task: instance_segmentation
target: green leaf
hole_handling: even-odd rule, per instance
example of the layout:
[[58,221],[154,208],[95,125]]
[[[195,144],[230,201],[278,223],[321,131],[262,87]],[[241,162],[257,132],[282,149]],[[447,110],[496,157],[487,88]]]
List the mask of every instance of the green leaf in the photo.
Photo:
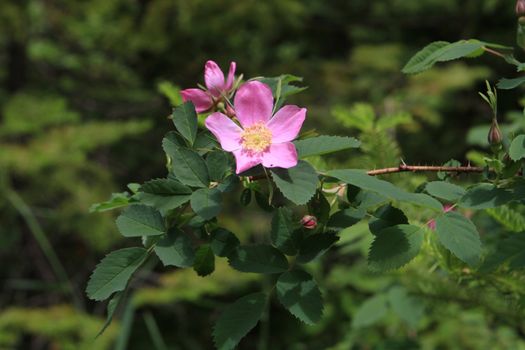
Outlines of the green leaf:
[[357,208],[350,208],[341,210],[333,214],[330,218],[326,226],[331,229],[338,230],[338,231],[353,226],[359,222],[365,217],[366,213],[365,209]]
[[423,303],[419,298],[409,295],[407,290],[404,287],[397,286],[390,289],[388,293],[388,300],[389,304],[398,317],[405,321],[411,328],[416,328],[424,313],[424,309],[425,307]]
[[387,314],[388,308],[387,299],[384,294],[379,294],[370,298],[363,303],[356,312],[352,320],[352,328],[358,329],[369,326],[374,324],[383,318]]
[[288,169],[276,168],[272,168],[271,171],[273,175],[273,179],[275,183],[284,196],[297,205],[302,205],[307,203],[314,195],[316,191],[318,182],[318,176],[316,170],[308,163],[300,160],[296,167]]
[[193,268],[196,271],[198,275],[203,277],[208,275],[212,273],[215,269],[215,257],[212,249],[210,244],[202,244],[197,250],[195,254],[195,258]]
[[103,326],[95,338],[97,338],[104,333],[107,328],[108,328],[112,321],[116,310],[124,297],[125,292],[116,292],[110,300],[107,305],[107,315],[106,320]]
[[380,180],[374,177],[367,175],[363,170],[346,169],[348,170],[336,170],[328,172],[329,176],[334,177],[344,182],[361,188],[367,190],[379,193],[380,195],[385,196],[398,201],[407,202],[417,205],[431,208],[439,211],[443,211],[443,207],[439,201],[427,195],[418,193],[409,193],[401,189],[386,181]]
[[211,133],[207,131],[203,131],[197,135],[197,137],[194,143],[193,148],[197,150],[200,155],[203,155],[207,153],[213,149],[219,147],[217,140],[213,137]]
[[209,220],[217,216],[220,212],[222,208],[222,194],[217,188],[207,189],[209,188],[204,188],[196,191],[192,194],[190,202],[191,206],[195,213],[204,219]]
[[474,266],[478,264],[480,259],[482,247],[479,235],[476,228],[472,222],[462,215],[456,212],[449,212],[436,218],[436,232],[442,245],[453,253],[457,257],[464,262],[471,266]]
[[463,40],[452,43],[442,41],[431,43],[413,56],[402,70],[403,73],[408,74],[414,74],[422,72],[429,69],[438,62],[444,62],[466,57],[478,52],[486,43],[473,39],[470,40]]
[[513,193],[508,190],[497,187],[489,183],[482,183],[468,189],[466,194],[462,197],[458,203],[462,208],[477,209],[485,209],[494,208],[508,203],[514,200]]
[[190,145],[193,145],[196,138],[197,132],[197,114],[195,110],[195,107],[191,101],[188,101],[177,107],[173,111],[172,118],[175,126],[178,132],[188,141]]
[[126,237],[152,236],[165,234],[165,230],[164,221],[160,213],[155,209],[149,206],[143,205],[133,205],[128,208],[117,218],[116,223],[121,234]]
[[211,181],[221,182],[232,169],[232,164],[231,157],[227,153],[220,151],[209,152],[206,158],[206,163],[208,170],[209,176]]
[[301,242],[299,249],[299,253],[296,259],[297,262],[304,264],[309,262],[324,254],[325,252],[329,250],[331,246],[339,240],[339,237],[333,232],[325,232],[327,233],[322,233],[310,235]]
[[140,187],[140,191],[137,195],[138,199],[143,203],[147,204],[156,208],[164,213],[177,208],[189,201],[192,191],[190,188],[176,180],[170,179],[156,179],[147,182]]
[[119,208],[129,206],[131,198],[128,192],[124,192],[120,193],[113,193],[108,201],[94,204],[90,208],[90,213],[97,212],[103,212]]
[[520,86],[524,83],[525,83],[525,76],[524,76],[512,79],[510,79],[502,78],[497,84],[497,88],[503,90],[510,90]]
[[312,198],[307,205],[309,210],[310,214],[317,218],[319,224],[324,225],[328,222],[330,216],[331,206],[326,197],[323,193],[322,190],[318,189],[315,194]]
[[147,251],[143,248],[134,247],[136,248],[125,248],[112,252],[105,257],[97,266],[90,278],[86,289],[86,293],[90,299],[98,301],[104,300],[111,296],[115,292],[123,291],[126,287],[129,280],[133,274],[144,261],[148,255]]
[[210,236],[210,241],[211,247],[215,255],[222,257],[226,257],[230,255],[240,244],[239,239],[231,232],[227,230],[222,228],[218,228],[213,231]]
[[284,254],[272,246],[268,245],[258,244],[260,245],[240,246],[234,251],[229,258],[230,265],[235,269],[242,272],[247,272],[267,274],[282,273],[288,269],[288,262]]
[[310,325],[317,323],[321,318],[323,310],[322,295],[313,277],[304,271],[300,270],[294,270],[283,273],[279,278],[276,285],[277,296],[282,305],[293,315],[303,322]]
[[403,212],[403,211],[388,204],[380,208],[373,214],[374,218],[369,221],[369,226],[370,232],[376,235],[381,231],[386,228],[398,225],[409,224],[408,219]]
[[379,232],[372,243],[368,258],[368,264],[370,269],[377,272],[397,269],[405,265],[418,255],[420,249],[423,242],[423,232],[419,227],[410,225],[397,225],[385,229]]
[[443,181],[433,181],[435,182],[430,182],[426,184],[425,188],[428,193],[433,196],[452,202],[458,201],[461,197],[465,195],[466,191],[462,187]]
[[294,232],[297,227],[294,224],[292,213],[290,209],[283,207],[284,208],[279,208],[275,211],[272,219],[271,228],[271,233],[270,237],[273,245],[283,252],[288,255],[294,255],[297,251],[296,247],[295,242]]
[[158,241],[154,249],[155,252],[164,265],[165,266],[175,266],[183,268],[189,267],[193,265],[195,258],[195,252],[193,248],[192,242],[188,235],[179,229],[172,227],[165,237]]
[[522,159],[525,158],[525,135],[519,135],[515,138],[514,138],[510,146],[509,151],[509,156],[510,156],[512,160],[517,161]]
[[301,140],[294,141],[298,154],[299,158],[303,158],[327,154],[353,148],[357,148],[360,146],[360,142],[356,139],[351,137],[331,136],[320,136]]
[[163,148],[166,153],[171,159],[173,172],[179,181],[188,186],[199,187],[208,187],[209,181],[208,171],[204,160],[197,152],[180,146],[174,138],[175,137],[169,135],[163,139]]
[[192,193],[191,188],[173,179],[155,179],[149,181],[145,183],[140,187],[140,191],[147,193],[158,195],[166,196],[179,195],[187,195]]
[[227,307],[220,316],[217,321],[214,328],[213,333],[214,342],[218,350],[233,350],[242,338],[253,328],[254,328],[261,318],[265,308],[267,297],[264,293],[255,293],[243,297]]

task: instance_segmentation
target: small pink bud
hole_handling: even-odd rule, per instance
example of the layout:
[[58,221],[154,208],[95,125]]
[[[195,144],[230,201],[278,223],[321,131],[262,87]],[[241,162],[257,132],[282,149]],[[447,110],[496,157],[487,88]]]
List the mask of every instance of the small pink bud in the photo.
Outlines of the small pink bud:
[[525,16],[525,0],[517,0],[515,9],[517,17]]
[[228,104],[226,106],[226,115],[231,118],[235,117],[236,114],[234,109]]
[[314,216],[309,215],[305,215],[302,219],[301,222],[302,226],[307,229],[315,229],[317,225],[317,218]]
[[503,139],[497,120],[493,119],[491,127],[489,131],[488,137],[488,141],[490,145],[496,146],[502,143],[502,137]]

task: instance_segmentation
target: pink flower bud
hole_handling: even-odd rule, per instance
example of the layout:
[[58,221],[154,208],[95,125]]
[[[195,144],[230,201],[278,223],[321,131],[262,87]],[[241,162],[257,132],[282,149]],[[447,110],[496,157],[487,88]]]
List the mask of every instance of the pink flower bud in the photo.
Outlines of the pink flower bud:
[[525,0],[517,0],[515,9],[517,17],[525,16]]
[[491,127],[489,131],[488,137],[488,141],[490,145],[496,146],[502,143],[502,138],[503,138],[496,119],[493,119]]
[[305,215],[302,219],[301,222],[302,226],[307,229],[315,229],[317,225],[317,218],[314,216],[309,215]]

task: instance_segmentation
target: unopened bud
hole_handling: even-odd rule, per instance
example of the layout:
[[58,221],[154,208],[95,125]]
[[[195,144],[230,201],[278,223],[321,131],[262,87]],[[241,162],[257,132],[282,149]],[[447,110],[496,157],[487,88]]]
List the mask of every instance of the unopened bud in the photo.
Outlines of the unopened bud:
[[309,215],[305,215],[302,219],[301,222],[302,226],[307,229],[315,229],[317,225],[317,218],[314,216]]
[[226,107],[226,115],[231,118],[235,117],[236,114],[234,109],[228,104]]
[[502,135],[500,130],[498,124],[497,120],[494,118],[492,122],[491,128],[490,128],[488,136],[488,140],[489,144],[493,146],[500,145],[502,141]]
[[517,17],[520,17],[525,16],[525,0],[517,0],[515,9]]

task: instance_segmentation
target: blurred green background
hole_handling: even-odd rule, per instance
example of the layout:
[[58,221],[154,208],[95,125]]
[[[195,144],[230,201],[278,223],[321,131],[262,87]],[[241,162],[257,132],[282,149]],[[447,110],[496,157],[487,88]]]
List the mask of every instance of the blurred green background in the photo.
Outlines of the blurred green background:
[[[402,157],[407,163],[441,164],[451,159],[480,162],[491,113],[476,93],[484,88],[484,81],[514,75],[513,69],[491,56],[474,61],[447,64],[417,76],[404,76],[399,72],[410,56],[430,41],[474,38],[513,46],[515,39],[514,0],[505,0],[99,0],[1,0],[0,13],[0,349],[212,349],[211,328],[221,306],[254,289],[262,282],[232,270],[222,261],[211,278],[202,279],[192,272],[155,267],[137,277],[129,304],[101,338],[93,339],[105,321],[105,305],[89,302],[82,291],[95,265],[109,250],[126,245],[114,226],[115,213],[89,214],[90,206],[126,189],[126,185],[165,175],[165,160],[160,145],[163,134],[174,128],[168,118],[172,104],[178,100],[177,87],[190,88],[203,81],[203,64],[210,58],[225,68],[233,60],[244,77],[279,75],[286,72],[303,77],[308,90],[288,101],[309,108],[306,127],[323,133],[356,136],[363,141],[363,152],[347,153],[327,161],[337,167],[372,168],[397,165]],[[433,265],[424,259],[399,272],[386,275],[371,274],[366,267],[366,253],[371,240],[366,224],[350,230],[336,250],[312,267],[326,300],[323,322],[313,328],[301,324],[274,303],[270,319],[241,342],[240,349],[525,349],[521,276],[491,281],[508,287],[505,294],[468,280],[459,282],[445,273],[428,274]],[[267,233],[268,219],[253,206],[243,210],[250,223],[233,216],[240,210],[237,198],[232,198],[230,207],[220,220],[246,240]],[[524,128],[518,92],[501,94],[502,119],[515,128]],[[389,178],[415,188],[421,177],[396,177]],[[388,306],[388,300],[403,304],[402,312]],[[487,230],[494,230],[494,222],[486,219]]]

